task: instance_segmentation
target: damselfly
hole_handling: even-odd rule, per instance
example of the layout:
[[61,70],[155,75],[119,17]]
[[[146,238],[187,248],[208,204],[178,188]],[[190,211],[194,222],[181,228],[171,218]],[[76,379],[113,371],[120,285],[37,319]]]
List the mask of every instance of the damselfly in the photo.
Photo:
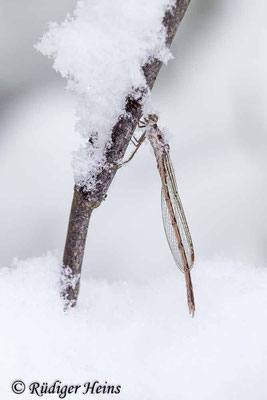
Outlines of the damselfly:
[[128,163],[133,157],[145,139],[149,140],[152,146],[156,158],[158,170],[161,178],[162,186],[161,197],[162,215],[164,228],[168,243],[177,266],[185,275],[187,295],[187,300],[190,314],[194,315],[195,307],[193,289],[190,272],[194,263],[194,251],[191,237],[181,201],[178,193],[175,175],[170,158],[169,151],[169,146],[166,141],[163,134],[158,127],[158,116],[154,114],[139,122],[139,127],[145,130],[139,139],[132,143],[137,147],[128,160],[121,165]]

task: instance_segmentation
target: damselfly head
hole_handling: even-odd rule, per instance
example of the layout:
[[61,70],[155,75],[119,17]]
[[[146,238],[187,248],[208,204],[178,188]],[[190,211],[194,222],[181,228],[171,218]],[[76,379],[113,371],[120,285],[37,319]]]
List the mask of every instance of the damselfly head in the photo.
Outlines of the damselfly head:
[[148,121],[156,124],[158,123],[158,119],[159,119],[157,115],[155,114],[149,114],[148,117]]
[[143,128],[149,125],[149,124],[153,124],[155,128],[157,127],[158,117],[156,114],[150,114],[146,117],[145,117],[143,121],[140,120],[138,124],[139,128]]

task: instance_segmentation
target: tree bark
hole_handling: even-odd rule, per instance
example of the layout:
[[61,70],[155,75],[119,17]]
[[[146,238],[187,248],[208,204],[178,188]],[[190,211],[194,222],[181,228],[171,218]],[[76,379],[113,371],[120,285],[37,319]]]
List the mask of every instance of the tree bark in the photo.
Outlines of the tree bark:
[[[62,276],[62,287],[61,294],[65,302],[65,308],[76,306],[79,291],[80,281],[80,276],[89,221],[94,208],[98,207],[105,198],[109,187],[117,171],[119,162],[123,157],[138,122],[142,115],[142,94],[138,100],[129,95],[126,100],[125,104],[125,109],[127,113],[120,117],[118,121],[112,130],[111,144],[106,150],[106,163],[104,168],[100,172],[96,179],[97,183],[93,191],[88,191],[84,188],[74,186],[74,195],[70,215],[68,231],[66,239],[63,261]],[[179,25],[189,5],[190,0],[176,0],[175,6],[171,10],[167,10],[163,19],[163,23],[166,28],[167,33],[166,40],[166,45],[170,47]],[[157,58],[146,63],[143,68],[144,73],[148,87],[152,89],[162,64]],[[136,88],[138,92],[143,90],[140,88]]]

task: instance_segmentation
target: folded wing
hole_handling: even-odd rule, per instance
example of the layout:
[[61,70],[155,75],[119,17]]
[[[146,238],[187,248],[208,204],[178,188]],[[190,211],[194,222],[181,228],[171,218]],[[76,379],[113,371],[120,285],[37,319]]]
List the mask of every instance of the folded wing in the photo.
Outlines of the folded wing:
[[[178,193],[175,175],[170,158],[168,150],[164,150],[162,157],[162,166],[164,177],[164,183],[165,187],[162,187],[161,199],[162,215],[164,228],[169,246],[177,266],[183,272],[185,272],[184,259],[181,253],[177,239],[177,235],[175,231],[174,224],[177,224],[178,229],[186,257],[189,269],[190,270],[192,269],[194,262],[194,252],[193,245],[190,233],[180,198]],[[169,198],[175,219],[171,214],[166,200]]]

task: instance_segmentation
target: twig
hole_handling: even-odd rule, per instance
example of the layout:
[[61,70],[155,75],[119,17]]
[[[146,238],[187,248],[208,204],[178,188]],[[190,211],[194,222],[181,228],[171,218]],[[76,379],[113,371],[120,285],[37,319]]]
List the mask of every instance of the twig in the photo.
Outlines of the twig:
[[[93,209],[99,206],[106,197],[108,189],[117,171],[121,159],[123,158],[133,133],[142,114],[142,95],[138,101],[133,99],[130,94],[126,100],[125,110],[128,112],[120,118],[112,130],[112,136],[110,145],[106,152],[106,164],[98,175],[96,181],[97,183],[93,191],[88,192],[85,188],[75,187],[66,240],[63,261],[62,275],[64,283],[61,294],[65,302],[65,308],[76,306],[79,291],[81,270],[88,228],[90,219]],[[189,5],[190,0],[176,0],[175,6],[171,9],[167,10],[163,19],[163,23],[166,28],[167,33],[166,40],[166,45],[170,47],[178,27]],[[162,62],[157,59],[147,61],[143,68],[144,73],[148,87],[152,89],[162,64]],[[73,277],[72,283],[66,283],[65,275]],[[139,93],[140,88],[136,88]]]

